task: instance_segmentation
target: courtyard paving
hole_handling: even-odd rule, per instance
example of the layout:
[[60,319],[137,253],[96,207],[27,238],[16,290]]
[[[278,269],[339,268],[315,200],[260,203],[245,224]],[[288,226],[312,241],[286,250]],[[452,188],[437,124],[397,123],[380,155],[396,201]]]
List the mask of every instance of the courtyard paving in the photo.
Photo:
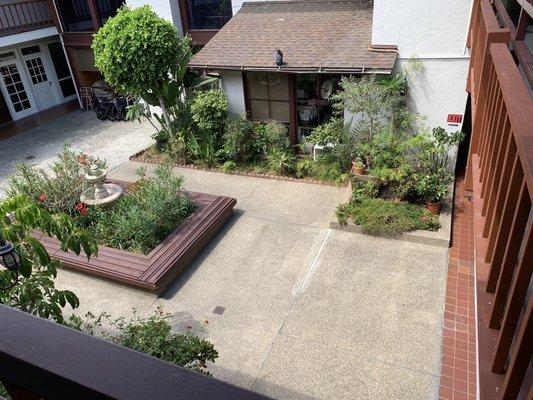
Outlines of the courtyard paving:
[[8,176],[12,174],[15,169],[15,163],[22,161],[44,167],[48,166],[65,144],[69,143],[74,150],[83,151],[94,156],[107,160],[110,168],[114,168],[128,159],[130,155],[146,147],[152,142],[151,137],[154,130],[148,123],[140,124],[136,122],[120,122],[100,121],[93,112],[77,110],[38,127],[24,131],[6,139],[0,140],[0,189],[4,187]]
[[[78,313],[107,311],[116,316],[129,314],[134,307],[142,315],[147,315],[160,305],[173,314],[174,327],[180,331],[190,325],[202,336],[214,343],[221,356],[210,369],[215,377],[281,399],[438,399],[442,325],[448,249],[328,229],[337,205],[349,196],[346,188],[280,181],[177,168],[175,172],[185,176],[185,189],[231,196],[238,200],[234,217],[164,295],[158,298],[146,293],[70,271],[60,270],[56,286],[76,291],[82,302]],[[126,162],[111,172],[110,177],[123,180],[135,180],[134,170],[142,163]],[[223,307],[222,315],[213,312],[216,307]]]

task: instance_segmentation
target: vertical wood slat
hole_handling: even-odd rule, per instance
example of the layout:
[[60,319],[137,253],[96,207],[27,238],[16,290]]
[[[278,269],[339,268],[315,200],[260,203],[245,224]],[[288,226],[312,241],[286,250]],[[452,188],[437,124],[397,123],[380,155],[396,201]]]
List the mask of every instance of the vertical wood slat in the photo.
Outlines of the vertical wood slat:
[[[511,360],[504,383],[502,399],[516,399],[518,396],[529,364],[531,360],[533,349],[533,297],[530,297],[528,304],[527,309],[524,315],[523,321],[517,336]],[[530,392],[531,395],[531,387]]]
[[501,265],[501,270],[497,284],[490,317],[489,328],[496,329],[500,328],[506,303],[521,245],[531,207],[531,203],[525,182],[523,181],[521,186],[518,204],[512,219],[512,226],[510,232],[509,237]]
[[493,185],[493,180],[496,179],[494,171],[498,152],[501,148],[501,141],[504,134],[503,129],[507,118],[503,97],[498,89],[497,96],[497,105],[494,112],[493,125],[491,129],[494,133],[490,149],[487,156],[484,174],[484,183],[482,195],[485,200],[482,209],[482,215],[485,216],[487,212],[487,209],[491,194],[490,190]]
[[496,287],[504,252],[509,238],[509,232],[511,228],[512,218],[515,210],[521,187],[523,183],[523,173],[518,155],[516,155],[512,173],[504,205],[505,212],[501,219],[492,249],[489,248],[485,256],[485,262],[491,259],[491,266],[486,288],[487,292],[493,293]]
[[483,102],[479,101],[480,110],[478,114],[480,115],[480,123],[478,127],[478,132],[477,132],[480,137],[476,151],[480,158],[480,164],[484,154],[483,152],[487,141],[488,140],[487,127],[490,115],[490,108],[493,103],[491,102],[493,94],[493,88],[495,84],[495,79],[496,79],[493,67],[491,64],[487,69],[487,89],[483,91],[486,92],[486,96],[483,100]]
[[[479,153],[480,159],[480,167],[483,173],[487,157],[488,157],[488,150],[490,146],[490,143],[493,138],[494,132],[491,131],[492,123],[494,116],[494,110],[496,106],[497,98],[497,86],[498,82],[495,70],[491,69],[491,79],[489,88],[489,92],[483,112],[486,114],[484,118],[484,123],[482,126],[482,130],[484,137]],[[480,183],[483,183],[484,173],[480,174]]]
[[492,367],[492,371],[496,373],[504,373],[512,342],[526,296],[533,270],[533,240],[533,213],[530,213],[527,225],[525,239],[520,250],[519,258],[504,315],[501,330],[494,357]]
[[54,25],[54,19],[53,14],[50,9],[48,0],[30,0],[17,3],[0,4],[0,37],[28,31]]
[[[494,171],[494,178],[489,191],[490,195],[487,201],[483,205],[488,213],[484,226],[483,237],[489,237],[491,230],[498,226],[500,221],[503,205],[503,201],[506,191],[502,192],[503,187],[508,184],[511,165],[505,162],[511,157],[514,157],[516,153],[516,147],[514,143],[513,136],[510,130],[510,123],[507,118],[502,131],[501,140]],[[515,150],[512,155],[509,153]]]

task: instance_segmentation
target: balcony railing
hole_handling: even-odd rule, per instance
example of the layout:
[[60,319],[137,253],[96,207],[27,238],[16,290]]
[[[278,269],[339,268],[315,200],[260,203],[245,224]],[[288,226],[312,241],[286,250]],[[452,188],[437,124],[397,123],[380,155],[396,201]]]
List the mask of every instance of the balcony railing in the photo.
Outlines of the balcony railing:
[[48,27],[55,25],[52,15],[52,11],[48,0],[24,0],[6,4],[0,4],[0,37]]
[[106,399],[142,400],[153,399],[162,400],[173,399],[196,400],[267,400],[268,398],[258,394],[131,350],[37,317],[0,305],[1,332],[0,337],[0,380],[5,386],[13,400],[43,400],[50,399],[102,400]]
[[509,48],[512,38],[510,29],[501,25],[489,0],[478,0],[475,5],[469,38],[472,52],[468,87],[472,95],[473,126],[466,180],[466,188],[473,191],[474,209],[474,243],[476,259],[480,388],[481,399],[529,399],[533,392],[531,359],[533,351],[533,298],[531,284],[533,264],[533,101],[529,94],[527,85]]

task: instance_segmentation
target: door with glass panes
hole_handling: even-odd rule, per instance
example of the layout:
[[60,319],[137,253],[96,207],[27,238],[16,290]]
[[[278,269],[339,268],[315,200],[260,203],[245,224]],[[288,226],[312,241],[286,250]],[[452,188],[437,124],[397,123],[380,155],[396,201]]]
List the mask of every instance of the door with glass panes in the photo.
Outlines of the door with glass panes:
[[0,88],[3,94],[5,100],[14,120],[28,116],[38,111],[37,106],[30,91],[29,82],[25,79],[22,67],[15,56],[14,52],[0,54]]
[[59,104],[59,98],[56,89],[55,83],[52,74],[52,68],[49,62],[48,56],[46,53],[42,52],[41,45],[33,45],[20,49],[27,72],[40,110],[45,110]]

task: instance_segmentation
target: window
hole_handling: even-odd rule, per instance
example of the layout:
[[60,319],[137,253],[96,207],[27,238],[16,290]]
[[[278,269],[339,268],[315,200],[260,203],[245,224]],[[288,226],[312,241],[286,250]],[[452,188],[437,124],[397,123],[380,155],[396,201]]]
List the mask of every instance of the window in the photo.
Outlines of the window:
[[104,25],[107,20],[115,15],[118,9],[124,2],[123,0],[96,0],[96,4],[100,21],[100,25]]
[[219,29],[232,18],[232,11],[231,0],[187,0],[189,19],[189,29]]
[[60,15],[65,31],[73,32],[80,31],[94,31],[94,28],[88,5],[86,0],[57,0],[58,9],[60,13]]
[[22,55],[26,56],[27,55],[38,53],[40,52],[40,46],[38,45],[33,45],[35,46],[24,47],[26,48],[21,48],[21,51]]
[[247,73],[247,88],[250,105],[251,119],[264,121],[269,120],[275,120],[286,123],[290,122],[289,92],[288,83],[288,75],[279,73],[270,73],[254,72],[252,73]]
[[48,79],[41,59],[42,58],[39,57],[35,58],[26,60],[26,65],[33,84],[35,85],[44,82],[48,81]]
[[0,76],[3,80],[12,105],[16,113],[32,108],[29,100],[16,64],[11,64],[9,65],[0,67]]

